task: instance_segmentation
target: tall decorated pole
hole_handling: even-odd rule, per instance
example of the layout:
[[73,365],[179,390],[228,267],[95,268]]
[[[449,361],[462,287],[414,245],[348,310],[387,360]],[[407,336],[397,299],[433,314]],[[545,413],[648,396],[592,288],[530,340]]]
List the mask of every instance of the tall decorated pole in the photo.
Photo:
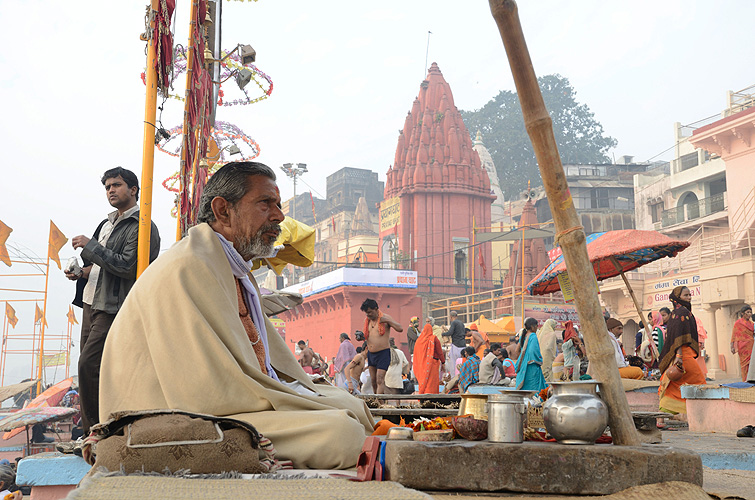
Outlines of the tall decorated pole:
[[152,194],[156,127],[157,75],[157,45],[160,37],[155,37],[159,4],[159,0],[151,0],[149,16],[150,24],[144,33],[148,38],[148,45],[146,75],[146,89],[141,182],[139,216],[137,263],[137,279],[149,265],[151,230]]
[[516,2],[512,0],[489,0],[491,11],[497,25],[507,54],[523,113],[525,124],[535,152],[557,232],[554,239],[561,247],[572,284],[586,346],[592,366],[593,376],[601,383],[601,393],[608,407],[611,432],[615,444],[636,446],[640,444],[614,357],[614,349],[608,337],[597,294],[595,276],[587,252],[584,228],[580,224],[568,186],[555,139],[551,119],[545,106],[519,20]]

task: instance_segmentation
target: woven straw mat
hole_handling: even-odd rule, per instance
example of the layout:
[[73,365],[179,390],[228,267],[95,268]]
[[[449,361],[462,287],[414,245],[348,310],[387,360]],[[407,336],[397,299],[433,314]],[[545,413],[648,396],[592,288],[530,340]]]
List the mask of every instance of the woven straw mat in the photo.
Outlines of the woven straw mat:
[[341,479],[289,479],[285,480],[269,479],[194,479],[131,475],[133,476],[95,476],[82,483],[81,487],[70,492],[66,499],[71,500],[133,500],[137,498],[145,498],[165,500],[177,500],[206,498],[216,500],[231,500],[259,498],[267,500],[289,500],[299,498],[310,500],[341,499],[370,500],[426,500],[432,498],[419,491],[406,488],[395,482],[357,482]]
[[733,401],[742,402],[755,403],[755,387],[749,388],[729,388],[729,400]]

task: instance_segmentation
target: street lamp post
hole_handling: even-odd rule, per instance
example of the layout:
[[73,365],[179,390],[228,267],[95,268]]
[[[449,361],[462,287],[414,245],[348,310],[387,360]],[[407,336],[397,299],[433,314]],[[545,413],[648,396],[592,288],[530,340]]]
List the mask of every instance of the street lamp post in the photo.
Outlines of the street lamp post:
[[293,180],[293,206],[291,212],[292,214],[291,216],[294,220],[296,217],[296,190],[297,178],[299,177],[308,171],[306,164],[302,163],[293,164],[291,163],[286,163],[280,168],[284,173]]

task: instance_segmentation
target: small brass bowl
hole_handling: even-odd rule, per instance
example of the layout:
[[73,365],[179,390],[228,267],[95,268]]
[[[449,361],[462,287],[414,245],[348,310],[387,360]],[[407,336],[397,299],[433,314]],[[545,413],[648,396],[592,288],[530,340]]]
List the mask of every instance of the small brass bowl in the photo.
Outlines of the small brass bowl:
[[393,427],[388,430],[385,440],[413,440],[413,429],[406,427]]

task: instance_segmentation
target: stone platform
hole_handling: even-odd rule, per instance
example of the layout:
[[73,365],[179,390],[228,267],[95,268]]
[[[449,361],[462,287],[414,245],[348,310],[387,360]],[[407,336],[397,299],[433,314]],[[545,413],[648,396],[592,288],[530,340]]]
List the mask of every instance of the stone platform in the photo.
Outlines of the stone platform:
[[553,443],[526,442],[519,444],[492,443],[487,441],[454,440],[446,443],[431,443],[408,441],[387,441],[385,450],[386,480],[395,481],[407,487],[422,490],[461,490],[483,492],[501,491],[552,494],[606,495],[637,485],[674,481],[682,481],[702,486],[703,472],[701,457],[692,451],[661,445],[645,445],[638,447],[607,445],[560,445]]
[[718,432],[735,434],[737,430],[747,425],[755,425],[755,387],[747,388],[732,388],[724,386],[696,386],[686,385],[681,387],[681,395],[686,399],[687,413],[690,432]]
[[63,498],[72,490],[76,488],[76,486],[90,470],[91,466],[85,462],[83,458],[72,454],[64,454],[56,452],[41,453],[24,458],[18,464],[16,482],[19,486],[31,486],[31,500],[55,500]]

